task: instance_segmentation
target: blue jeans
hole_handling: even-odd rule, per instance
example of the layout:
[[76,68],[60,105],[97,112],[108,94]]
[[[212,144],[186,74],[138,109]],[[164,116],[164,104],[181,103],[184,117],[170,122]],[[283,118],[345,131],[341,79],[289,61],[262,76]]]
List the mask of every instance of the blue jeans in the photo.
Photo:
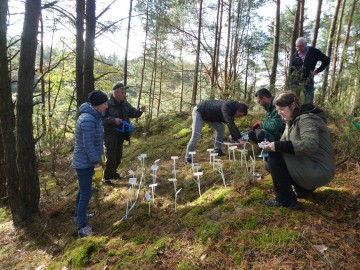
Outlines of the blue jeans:
[[299,81],[295,80],[292,80],[291,83],[293,89],[294,87],[296,95],[300,98],[300,92],[303,88],[304,92],[305,98],[305,104],[313,104],[315,87],[314,86],[314,81],[311,82],[305,85],[302,84],[300,87]]
[[217,151],[221,150],[221,148],[225,131],[225,129],[224,125],[220,122],[212,122],[204,121],[201,115],[197,110],[197,107],[195,106],[192,112],[192,135],[190,140],[188,143],[186,152],[185,156],[186,160],[191,158],[189,152],[195,151],[195,148],[196,144],[200,139],[202,135],[201,132],[204,125],[206,123],[216,130],[216,135],[214,148],[216,152]]
[[88,222],[87,221],[87,210],[89,202],[91,198],[92,192],[92,177],[94,173],[94,167],[89,167],[91,168],[81,169],[76,169],[77,174],[78,176],[79,188],[76,199],[76,224],[78,228],[78,229],[87,226]]

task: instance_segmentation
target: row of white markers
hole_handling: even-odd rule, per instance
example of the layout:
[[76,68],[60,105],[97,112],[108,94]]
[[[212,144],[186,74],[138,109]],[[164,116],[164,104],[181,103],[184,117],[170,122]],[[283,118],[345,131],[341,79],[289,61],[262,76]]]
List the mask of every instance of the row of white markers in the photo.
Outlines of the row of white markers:
[[[246,141],[241,149],[237,144],[225,142],[224,144],[227,145],[228,155],[229,160],[236,160],[236,156],[235,152],[240,152],[240,168],[244,165],[250,178],[262,176],[259,174],[255,174],[255,165],[256,165],[253,145]],[[137,186],[137,179],[133,170],[127,171],[130,175],[129,182],[130,186],[127,191],[126,208],[126,214],[119,220],[121,221],[126,220],[129,214],[134,208],[139,197],[139,194],[143,184],[145,169],[145,158],[147,158],[147,154],[141,154],[138,158],[141,164],[141,174],[139,183]],[[145,193],[145,198],[147,201],[149,206],[148,210],[148,214],[150,217],[151,209],[151,202],[155,203],[155,192],[157,184],[157,171],[159,167],[157,164],[161,159],[157,159],[151,167],[151,175],[153,182],[149,186],[149,191]],[[209,161],[215,171],[216,168],[222,179],[225,188],[227,187],[223,169],[222,160],[218,158],[217,159],[218,153],[214,153],[214,148],[208,149],[209,154]],[[201,196],[201,181],[200,179],[203,174],[200,170],[201,166],[194,162],[195,151],[189,153],[191,156],[191,166],[194,178],[193,179],[197,185],[200,198]],[[174,187],[174,202],[175,210],[176,212],[178,195],[183,188],[177,189],[177,173],[180,171],[176,169],[176,160],[178,160],[178,156],[171,156],[173,163],[173,178],[168,179],[168,181],[172,182]],[[266,158],[266,153],[261,152],[259,157]],[[258,144],[261,148],[262,145]]]

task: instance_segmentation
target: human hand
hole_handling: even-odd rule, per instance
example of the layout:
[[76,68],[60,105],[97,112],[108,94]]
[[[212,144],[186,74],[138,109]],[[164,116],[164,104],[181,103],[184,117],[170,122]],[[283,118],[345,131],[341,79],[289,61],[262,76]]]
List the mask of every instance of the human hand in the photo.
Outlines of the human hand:
[[273,142],[269,142],[265,141],[260,143],[264,146],[263,147],[264,151],[269,152],[274,152],[276,151],[275,147],[275,143]]
[[141,106],[139,110],[142,112],[144,112],[146,108],[145,106]]
[[240,138],[240,140],[239,138],[236,142],[237,146],[237,148],[240,148],[244,146],[245,141]]
[[94,170],[94,180],[98,182],[101,182],[102,181],[103,173],[103,169],[100,165],[99,167],[95,167]]
[[256,129],[260,128],[260,125],[261,121],[256,121],[254,124],[252,129],[255,131]]
[[118,118],[115,118],[115,124],[116,126],[120,126],[122,123],[122,119]]

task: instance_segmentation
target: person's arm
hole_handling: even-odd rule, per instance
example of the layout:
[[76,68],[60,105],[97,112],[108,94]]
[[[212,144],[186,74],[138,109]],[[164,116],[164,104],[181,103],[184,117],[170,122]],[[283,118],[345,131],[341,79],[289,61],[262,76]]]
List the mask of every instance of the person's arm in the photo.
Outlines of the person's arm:
[[96,129],[96,123],[93,121],[89,120],[85,120],[80,124],[83,136],[83,143],[85,151],[89,159],[90,163],[94,166],[98,165],[100,161],[99,158],[98,154],[95,148],[95,143],[94,141]]
[[129,113],[129,118],[137,118],[141,116],[145,110],[145,107],[141,107],[140,109],[135,109],[131,104],[127,102],[127,105]]
[[330,62],[330,58],[319,50],[317,49],[316,48],[316,53],[318,57],[317,56],[317,61],[320,61],[321,63],[321,65],[316,69],[314,70],[315,74],[317,74],[323,71],[328,66]]
[[228,127],[228,128],[233,140],[236,141],[237,141],[242,138],[242,136],[236,125],[234,121],[234,115],[232,115],[232,112],[229,103],[224,103],[221,108],[221,111],[225,122]]
[[263,119],[260,123],[260,127],[268,132],[272,134],[280,133],[284,130],[285,126],[285,125],[281,118],[275,110],[275,113],[273,112],[268,116]]

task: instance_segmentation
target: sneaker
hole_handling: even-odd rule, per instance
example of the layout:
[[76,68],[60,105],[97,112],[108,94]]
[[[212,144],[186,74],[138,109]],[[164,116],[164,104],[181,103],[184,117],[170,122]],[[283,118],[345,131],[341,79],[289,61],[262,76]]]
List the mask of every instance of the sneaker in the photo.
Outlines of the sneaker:
[[225,156],[225,153],[221,150],[216,150],[218,151],[213,151],[218,154],[218,158],[219,157]]
[[299,205],[297,201],[295,201],[288,205],[286,205],[277,201],[278,200],[266,200],[265,203],[266,206],[273,207],[287,207],[294,211],[295,211],[299,209]]
[[78,230],[78,237],[81,238],[88,236],[90,236],[94,234],[92,231],[91,227],[88,225],[79,229]]

